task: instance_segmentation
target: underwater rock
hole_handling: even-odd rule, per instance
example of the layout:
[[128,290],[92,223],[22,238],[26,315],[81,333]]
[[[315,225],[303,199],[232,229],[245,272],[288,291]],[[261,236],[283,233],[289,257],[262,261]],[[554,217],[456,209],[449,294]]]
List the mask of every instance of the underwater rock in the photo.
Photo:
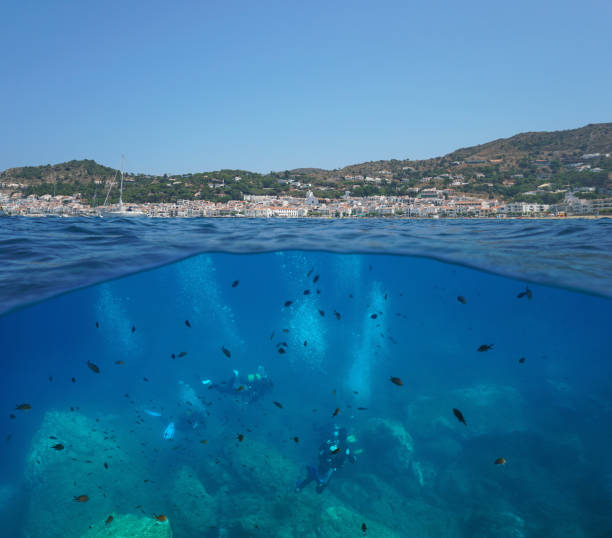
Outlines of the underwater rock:
[[152,517],[137,516],[132,514],[119,515],[112,513],[113,520],[108,523],[103,519],[97,523],[93,524],[91,529],[86,533],[81,536],[83,538],[172,538],[173,534],[171,527],[170,520],[163,522],[159,522]]
[[[66,412],[51,410],[46,412],[41,425],[34,437],[26,457],[24,476],[27,504],[24,526],[24,535],[31,537],[52,537],[71,538],[83,535],[94,521],[104,520],[116,507],[133,506],[135,498],[144,505],[152,495],[152,488],[143,481],[145,462],[129,460],[105,422],[97,422],[77,412]],[[62,451],[53,450],[50,446],[60,441],[65,447]],[[88,496],[87,502],[75,502],[73,497],[82,495]]]
[[373,418],[368,420],[359,435],[360,445],[364,449],[363,458],[368,463],[368,467],[375,469],[383,475],[395,475],[399,473],[412,473],[412,460],[414,449],[413,439],[400,422],[384,418]]
[[199,536],[205,533],[207,529],[217,525],[217,502],[207,491],[192,469],[186,466],[178,471],[168,496],[170,500],[168,512],[172,515],[175,533],[179,536]]
[[466,522],[466,535],[475,538],[489,538],[493,536],[496,538],[525,538],[532,535],[526,527],[525,521],[517,515],[509,511],[497,512],[489,510],[472,512]]

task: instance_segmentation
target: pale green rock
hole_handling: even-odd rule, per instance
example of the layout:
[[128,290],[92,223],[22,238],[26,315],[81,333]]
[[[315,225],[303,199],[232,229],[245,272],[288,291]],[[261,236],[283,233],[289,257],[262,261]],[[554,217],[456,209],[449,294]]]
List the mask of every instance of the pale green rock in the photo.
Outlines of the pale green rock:
[[112,514],[113,520],[109,523],[105,523],[106,519],[95,524],[92,527],[88,532],[82,535],[82,538],[172,538],[173,535],[170,521],[160,522],[151,517],[144,517],[131,514],[120,515]]

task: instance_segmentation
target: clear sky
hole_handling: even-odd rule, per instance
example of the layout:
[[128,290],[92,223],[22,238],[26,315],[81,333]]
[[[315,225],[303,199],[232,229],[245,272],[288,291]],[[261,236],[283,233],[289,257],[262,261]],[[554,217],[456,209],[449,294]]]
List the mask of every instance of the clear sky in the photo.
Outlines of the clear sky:
[[124,152],[128,172],[177,173],[233,168],[263,171],[308,167],[334,168],[369,160],[433,157],[463,147],[526,131],[567,129],[612,120],[612,4],[611,0],[413,1],[291,1],[164,1],[150,0],[56,1],[4,0],[0,5],[0,169],[86,158],[117,168]]

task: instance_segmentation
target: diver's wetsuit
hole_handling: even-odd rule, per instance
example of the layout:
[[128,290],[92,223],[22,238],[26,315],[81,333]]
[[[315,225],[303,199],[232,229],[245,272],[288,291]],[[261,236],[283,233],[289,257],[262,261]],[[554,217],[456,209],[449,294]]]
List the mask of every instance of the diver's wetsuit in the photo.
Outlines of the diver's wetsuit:
[[221,393],[232,394],[242,399],[248,403],[252,402],[258,399],[273,388],[273,383],[267,375],[261,375],[260,373],[252,374],[242,377],[235,372],[227,382],[219,384],[213,382],[210,387],[211,390],[216,390]]
[[296,492],[300,491],[312,481],[317,481],[316,492],[321,493],[328,484],[334,472],[341,468],[347,460],[354,464],[355,456],[351,454],[347,440],[347,432],[345,428],[335,431],[331,438],[322,443],[319,449],[318,458],[318,464],[317,468],[307,465],[308,476],[304,480],[298,481],[296,488]]

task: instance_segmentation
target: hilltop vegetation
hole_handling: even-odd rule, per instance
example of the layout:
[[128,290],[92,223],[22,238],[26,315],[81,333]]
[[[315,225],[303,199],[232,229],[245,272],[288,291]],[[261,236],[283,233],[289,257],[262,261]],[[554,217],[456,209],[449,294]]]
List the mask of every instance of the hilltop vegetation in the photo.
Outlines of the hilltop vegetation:
[[[318,197],[338,198],[348,190],[352,196],[391,195],[414,194],[417,189],[452,189],[455,193],[508,200],[525,200],[552,203],[562,198],[564,190],[589,187],[596,190],[588,196],[605,195],[612,187],[612,123],[588,125],[579,129],[551,132],[529,132],[475,146],[459,149],[445,156],[418,161],[404,160],[383,160],[352,165],[333,171],[311,168],[305,168],[262,174],[241,170],[225,170],[178,175],[164,175],[126,174],[124,186],[124,202],[171,202],[180,199],[204,199],[214,201],[241,200],[244,194],[305,196],[307,190],[312,189]],[[53,165],[13,168],[0,173],[0,182],[7,189],[15,189],[14,184],[21,184],[25,194],[61,194],[72,195],[78,192],[94,205],[103,203],[118,171],[90,160],[73,161]],[[108,201],[117,202],[119,190],[113,185]]]

